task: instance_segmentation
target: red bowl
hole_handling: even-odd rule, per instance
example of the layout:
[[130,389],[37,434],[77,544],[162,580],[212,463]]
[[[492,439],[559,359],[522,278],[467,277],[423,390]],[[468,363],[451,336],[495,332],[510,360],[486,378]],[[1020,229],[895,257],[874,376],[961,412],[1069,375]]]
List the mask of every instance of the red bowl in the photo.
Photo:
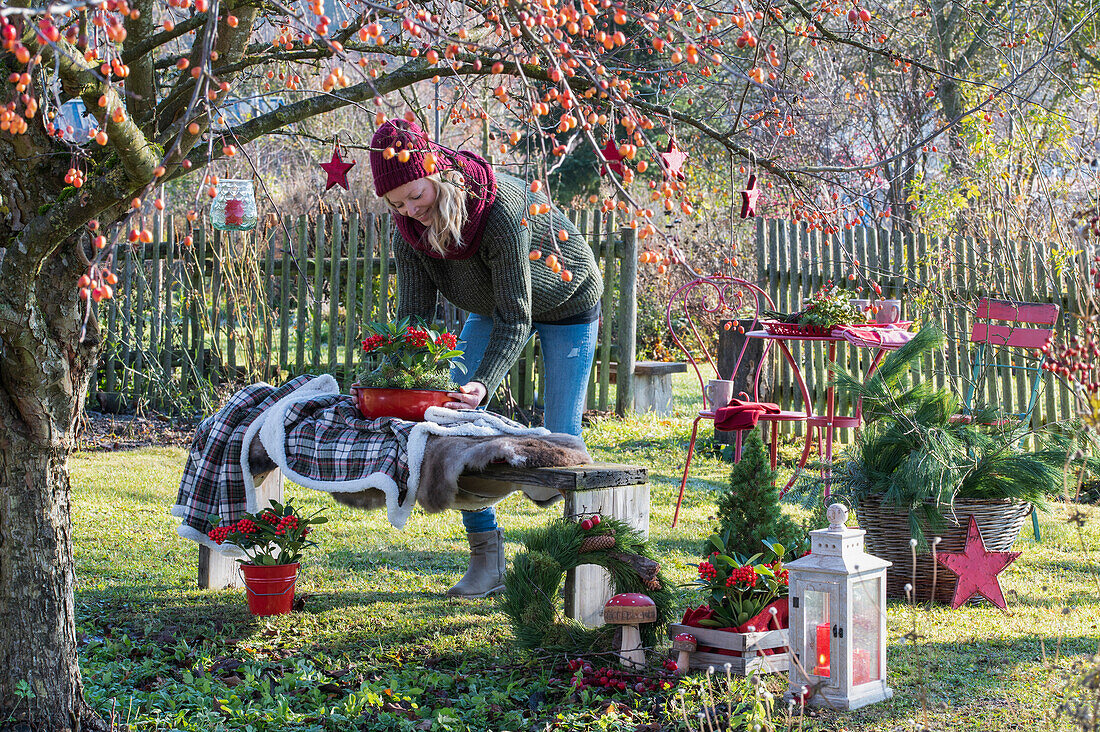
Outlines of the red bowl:
[[447,402],[454,401],[449,396],[449,392],[440,390],[363,387],[356,384],[351,387],[352,393],[363,416],[368,419],[383,417],[393,417],[410,421],[423,421],[426,408],[433,406],[444,406]]

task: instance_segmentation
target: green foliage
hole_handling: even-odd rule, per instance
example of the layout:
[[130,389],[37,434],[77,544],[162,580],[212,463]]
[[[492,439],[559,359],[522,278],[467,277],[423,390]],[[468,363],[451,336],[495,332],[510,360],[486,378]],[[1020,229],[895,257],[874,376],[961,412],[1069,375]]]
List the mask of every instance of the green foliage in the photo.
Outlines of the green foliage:
[[[611,575],[611,585],[616,593],[639,592],[651,596],[657,607],[657,622],[640,626],[643,644],[648,647],[656,646],[662,628],[672,619],[674,596],[669,587],[669,580],[660,573],[660,568],[642,535],[626,523],[605,517],[595,526],[586,529],[576,521],[559,519],[529,532],[525,538],[526,550],[513,559],[504,579],[505,589],[500,606],[509,619],[520,647],[529,651],[555,650],[570,653],[586,653],[610,650],[614,629],[613,624],[590,629],[571,619],[558,617],[557,606],[566,572],[582,564],[603,566]],[[582,542],[587,538],[597,536],[612,537],[613,545],[608,548],[580,553]],[[652,563],[658,586],[648,586],[639,574],[634,558]]]
[[866,315],[849,302],[853,295],[833,285],[821,289],[811,295],[810,299],[804,302],[802,308],[794,313],[786,314],[763,310],[762,315],[782,322],[827,327],[866,322]]
[[[758,429],[749,431],[742,448],[741,460],[732,466],[728,485],[723,487],[716,498],[718,526],[714,534],[721,542],[724,554],[732,554],[747,557],[759,553],[767,542],[778,542],[792,550],[800,548],[805,541],[805,534],[780,508],[776,471],[771,468],[768,454]],[[712,550],[713,539],[708,539],[705,555]]]
[[865,424],[856,442],[832,470],[832,492],[855,502],[875,500],[909,511],[912,536],[923,544],[922,517],[934,530],[943,526],[943,515],[957,499],[986,499],[1022,501],[1045,506],[1048,499],[1062,491],[1064,470],[1070,462],[1067,442],[1054,432],[1036,434],[1040,447],[1030,451],[1022,446],[1031,433],[1027,426],[990,427],[996,420],[996,410],[976,409],[968,421],[952,419],[959,411],[959,398],[945,389],[933,388],[931,379],[922,379],[919,372],[924,357],[945,344],[944,334],[937,328],[926,325],[910,342],[884,359],[876,373],[864,383],[837,365],[837,392],[862,401]]
[[[433,330],[420,319],[405,318],[387,323],[370,322],[364,326],[363,353],[376,365],[373,370],[363,371],[358,382],[363,386],[408,389],[430,389],[453,390],[458,387],[448,374],[452,359],[462,355],[462,351],[456,349],[457,338],[453,333]],[[464,366],[459,362],[454,364],[460,371],[465,371]]]

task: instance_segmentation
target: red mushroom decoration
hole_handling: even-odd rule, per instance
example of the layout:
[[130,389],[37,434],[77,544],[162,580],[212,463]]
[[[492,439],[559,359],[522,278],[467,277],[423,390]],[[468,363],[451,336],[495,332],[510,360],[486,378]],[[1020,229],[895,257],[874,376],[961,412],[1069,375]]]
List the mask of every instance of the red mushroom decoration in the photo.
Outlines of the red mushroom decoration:
[[639,628],[639,624],[657,622],[657,610],[655,602],[649,597],[640,593],[622,593],[612,597],[605,605],[603,615],[606,623],[621,625],[621,640],[617,650],[622,663],[629,667],[640,667],[645,665],[645,652],[642,646]]
[[677,667],[676,672],[680,675],[684,675],[688,672],[690,665],[690,654],[696,651],[697,647],[697,639],[692,634],[684,632],[678,634],[673,638],[672,645],[672,650],[678,652],[678,656],[676,662]]

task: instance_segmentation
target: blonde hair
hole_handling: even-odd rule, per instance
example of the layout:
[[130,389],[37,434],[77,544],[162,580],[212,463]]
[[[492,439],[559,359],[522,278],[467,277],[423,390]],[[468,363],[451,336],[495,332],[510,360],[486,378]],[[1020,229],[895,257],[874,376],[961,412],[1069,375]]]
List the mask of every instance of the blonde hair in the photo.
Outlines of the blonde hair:
[[[430,223],[427,227],[427,242],[433,250],[441,255],[452,252],[461,246],[462,229],[467,220],[465,180],[460,171],[450,169],[442,172],[429,174],[426,178],[435,188],[436,200]],[[392,210],[393,205],[384,198]]]

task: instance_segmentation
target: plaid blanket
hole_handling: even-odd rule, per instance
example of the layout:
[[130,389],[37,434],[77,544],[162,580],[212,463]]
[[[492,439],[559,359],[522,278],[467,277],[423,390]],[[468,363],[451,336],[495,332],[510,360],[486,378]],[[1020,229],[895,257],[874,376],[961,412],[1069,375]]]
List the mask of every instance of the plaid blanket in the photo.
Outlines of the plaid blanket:
[[505,434],[549,435],[544,428],[529,428],[488,412],[431,408],[426,422],[410,422],[392,418],[364,419],[351,396],[343,395],[332,376],[300,376],[277,388],[262,382],[236,392],[219,411],[202,422],[193,438],[173,514],[181,519],[180,535],[230,555],[233,548],[212,543],[205,535],[212,527],[208,516],[217,514],[225,524],[259,508],[247,450],[256,435],[286,478],[304,487],[327,492],[357,492],[372,488],[385,493],[388,518],[396,528],[402,528],[413,508],[426,441],[430,434],[485,436]]

